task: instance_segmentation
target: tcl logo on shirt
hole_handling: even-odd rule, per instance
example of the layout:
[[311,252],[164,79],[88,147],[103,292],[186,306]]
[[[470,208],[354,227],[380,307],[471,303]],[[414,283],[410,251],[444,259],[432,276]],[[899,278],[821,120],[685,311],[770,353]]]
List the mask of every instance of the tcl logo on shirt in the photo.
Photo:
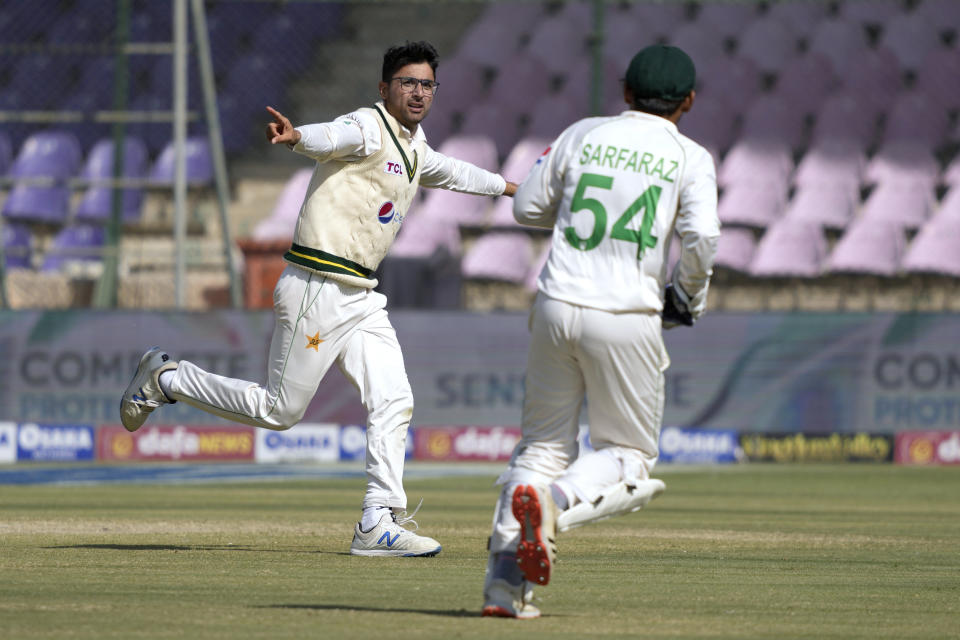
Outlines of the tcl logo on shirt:
[[403,176],[404,174],[402,165],[403,164],[391,161],[387,161],[385,165],[384,172],[387,173],[399,176]]

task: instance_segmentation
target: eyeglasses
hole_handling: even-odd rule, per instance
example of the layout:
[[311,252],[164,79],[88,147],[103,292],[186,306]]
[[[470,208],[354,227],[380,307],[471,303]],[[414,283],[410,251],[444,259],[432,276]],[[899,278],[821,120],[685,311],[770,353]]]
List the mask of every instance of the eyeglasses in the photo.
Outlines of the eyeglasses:
[[406,93],[411,93],[415,91],[418,84],[422,89],[424,94],[429,95],[433,95],[436,93],[439,83],[435,81],[426,79],[420,79],[412,77],[395,77],[391,80],[397,80],[400,84],[401,90]]

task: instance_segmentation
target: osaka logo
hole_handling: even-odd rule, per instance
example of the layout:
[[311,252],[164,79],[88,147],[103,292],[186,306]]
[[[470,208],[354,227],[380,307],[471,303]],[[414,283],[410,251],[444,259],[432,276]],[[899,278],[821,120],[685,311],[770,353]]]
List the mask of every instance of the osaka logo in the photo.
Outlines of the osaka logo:
[[395,208],[393,203],[388,201],[381,205],[378,212],[378,218],[381,223],[386,224],[390,222],[393,218],[395,213]]

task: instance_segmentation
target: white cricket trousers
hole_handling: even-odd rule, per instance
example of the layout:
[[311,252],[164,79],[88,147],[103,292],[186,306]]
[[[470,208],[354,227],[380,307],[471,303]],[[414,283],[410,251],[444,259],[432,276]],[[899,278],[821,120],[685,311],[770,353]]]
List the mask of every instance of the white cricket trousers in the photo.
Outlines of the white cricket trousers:
[[[604,489],[621,481],[648,478],[656,462],[665,397],[665,372],[670,362],[662,339],[661,319],[656,313],[613,313],[566,303],[538,293],[530,318],[531,339],[527,364],[521,436],[507,469],[497,481],[504,487],[494,518],[491,552],[515,549],[520,529],[511,512],[509,496],[518,483],[546,486],[555,481],[565,493],[574,493],[581,501],[594,501]],[[596,451],[578,458],[579,417],[585,396],[591,443]]]
[[323,377],[334,362],[357,388],[368,414],[366,461],[367,487],[363,507],[384,506],[405,509],[406,501],[402,480],[407,432],[413,409],[413,398],[396,334],[385,309],[386,297],[372,290],[342,284],[294,265],[287,265],[274,290],[274,307],[276,322],[269,353],[266,385],[212,374],[187,361],[181,361],[170,384],[174,399],[236,422],[276,430],[290,429],[302,418]]

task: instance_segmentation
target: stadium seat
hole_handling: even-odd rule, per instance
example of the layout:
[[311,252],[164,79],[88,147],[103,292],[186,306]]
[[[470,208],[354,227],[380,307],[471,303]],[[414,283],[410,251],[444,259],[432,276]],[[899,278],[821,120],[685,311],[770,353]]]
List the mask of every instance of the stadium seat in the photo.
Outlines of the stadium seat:
[[101,262],[102,258],[101,250],[105,241],[105,230],[103,226],[79,224],[62,228],[54,238],[52,243],[45,256],[42,267],[42,271],[53,271],[71,267],[77,263]]
[[788,27],[797,35],[803,38],[808,37],[822,20],[826,19],[829,9],[828,3],[818,2],[793,1],[772,3],[766,15],[777,20]]
[[[113,140],[103,139],[93,147],[81,172],[81,178],[91,181],[76,209],[75,216],[77,220],[94,223],[107,221],[112,214],[112,199],[113,189],[108,186],[97,186],[97,179],[113,179]],[[127,137],[124,141],[124,152],[122,178],[141,178],[145,175],[148,161],[146,146],[142,141],[134,137]],[[129,188],[122,191],[122,218],[124,222],[136,221],[140,216],[143,194],[141,188]]]
[[[188,137],[185,146],[186,163],[186,179],[189,184],[197,186],[209,184],[213,178],[213,165],[208,141],[203,137]],[[151,168],[149,176],[151,180],[162,186],[172,185],[174,181],[175,161],[175,143],[171,140],[165,147]]]
[[906,140],[885,143],[870,159],[866,168],[865,179],[867,183],[874,184],[918,185],[931,189],[937,181],[940,169],[939,164],[933,152],[926,143]]
[[432,133],[435,127],[434,120],[439,113],[451,114],[455,112],[463,112],[470,106],[482,99],[486,92],[485,79],[485,71],[482,65],[462,55],[448,59],[444,59],[437,70],[437,79],[440,83],[436,99],[430,115],[429,128]]
[[800,187],[843,187],[853,190],[858,189],[862,183],[867,161],[863,150],[864,146],[857,140],[831,136],[818,139],[804,155],[797,167],[793,177],[793,183]]
[[697,94],[695,104],[691,111],[683,115],[678,124],[680,132],[688,137],[705,146],[723,151],[727,150],[733,142],[737,131],[736,122],[736,113],[719,97],[709,93],[705,95]]
[[544,96],[538,102],[536,107],[532,110],[529,122],[525,132],[526,135],[553,140],[568,127],[576,121],[589,115],[573,98],[562,94]]
[[733,227],[724,229],[719,238],[715,260],[715,266],[744,273],[748,273],[756,248],[756,244],[752,230]]
[[960,216],[948,216],[939,214],[929,220],[914,238],[904,258],[902,268],[909,273],[929,273],[960,277],[960,251],[956,251],[960,244]]
[[543,6],[538,3],[490,3],[481,18],[472,25],[461,41],[457,54],[492,69],[502,68],[503,64],[516,54],[524,37],[543,16]]
[[896,224],[904,228],[920,228],[930,216],[935,202],[934,194],[930,186],[883,183],[876,188],[864,203],[861,218],[871,222]]
[[734,38],[742,33],[750,23],[757,19],[757,6],[752,3],[711,3],[700,3],[695,18],[695,22],[712,30],[725,39]]
[[[21,97],[17,109],[43,109],[54,108],[63,96],[63,89],[70,84],[72,68],[70,64],[65,64],[61,56],[31,53],[21,57],[13,67],[11,77],[3,91],[19,92]],[[44,81],[37,81],[40,77]]]
[[952,0],[923,0],[914,11],[917,15],[921,16],[929,23],[935,25],[942,30],[953,30],[956,37],[958,31],[960,31],[960,4]]
[[816,112],[826,97],[837,89],[838,81],[834,76],[832,66],[828,59],[819,53],[811,53],[790,59],[778,72],[774,94],[793,104],[797,104],[806,115]]
[[[914,91],[919,94],[927,96],[933,100],[944,110],[960,108],[960,83],[949,80],[960,78],[960,49],[954,48],[937,48],[929,52],[917,70],[916,81]],[[954,6],[960,6],[959,2]]]
[[[443,249],[449,256],[458,256],[461,251],[460,232],[455,220],[444,220],[437,217],[437,210],[443,203],[437,203],[434,210],[425,210],[423,206],[412,206],[395,241],[391,247],[389,255],[400,258],[430,258]],[[465,197],[479,198],[475,196],[466,196],[459,194],[466,203]],[[444,191],[435,193],[453,193]]]
[[771,182],[746,182],[733,184],[725,188],[718,206],[718,217],[724,225],[741,225],[765,229],[781,217],[785,206],[787,191],[785,183]]
[[874,49],[862,50],[854,55],[844,67],[841,74],[841,83],[844,92],[857,96],[867,105],[876,105],[875,110],[880,105],[885,105],[902,89],[902,78],[894,54],[888,49],[879,47]]
[[821,274],[826,254],[826,240],[822,229],[819,224],[808,222],[794,218],[784,217],[767,230],[757,247],[750,269],[752,275],[760,277],[792,277],[813,278]]
[[298,170],[288,179],[276,201],[270,215],[255,226],[251,234],[253,239],[262,241],[273,240],[286,240],[292,238],[301,207],[304,201],[313,172],[313,168],[304,168]]
[[862,148],[867,148],[875,138],[877,133],[879,115],[876,103],[871,103],[863,95],[847,91],[843,91],[827,97],[816,114],[811,143],[815,144],[840,138],[853,141]]
[[805,115],[800,105],[790,102],[773,94],[762,94],[751,104],[743,118],[741,129],[742,138],[775,140],[782,141],[793,148],[798,148],[803,144],[805,132]]
[[904,4],[902,0],[871,0],[867,2],[857,0],[841,2],[838,7],[840,16],[846,20],[861,26],[879,27],[894,16],[904,11]]
[[759,94],[762,82],[761,73],[753,62],[744,58],[735,56],[734,58],[713,60],[697,66],[697,99],[715,97],[722,99],[734,112],[744,112]]
[[589,56],[588,39],[592,30],[589,26],[591,22],[590,16],[584,22],[576,15],[581,7],[590,10],[586,5],[568,4],[565,10],[541,21],[534,26],[529,44],[525,50],[533,57],[542,63],[553,75],[562,73],[578,60]]
[[776,186],[785,191],[791,174],[794,168],[791,150],[788,144],[782,140],[772,139],[758,139],[746,137],[735,143],[724,159],[718,171],[718,183],[725,187],[735,184],[752,183],[763,183]]
[[604,28],[604,48],[606,55],[610,56],[622,74],[630,60],[641,47],[638,37],[638,25],[643,25],[643,42],[656,42],[664,40],[684,22],[683,7],[675,3],[605,3]]
[[467,112],[457,137],[462,136],[479,137],[484,136],[493,141],[496,150],[511,149],[520,137],[520,116],[511,110],[504,108],[494,99],[493,101],[476,105]]
[[910,141],[924,142],[931,150],[943,142],[949,128],[949,117],[947,111],[937,101],[917,90],[900,94],[892,104],[886,118],[883,138],[884,142]]
[[10,177],[31,182],[16,183],[3,206],[3,215],[8,218],[50,223],[60,223],[67,217],[70,192],[63,181],[75,175],[81,160],[80,145],[72,134],[60,131],[45,131],[30,136],[22,146],[9,172]]
[[852,217],[859,202],[859,190],[849,185],[839,185],[829,186],[817,185],[802,187],[798,189],[784,211],[784,217],[818,224],[826,228],[835,229],[842,229],[846,227]]
[[[669,37],[669,44],[683,49],[691,58],[698,69],[712,61],[729,57],[726,51],[723,34],[699,22],[688,22],[680,25]],[[634,53],[641,47],[636,47]]]
[[960,154],[953,159],[944,172],[943,177],[943,183],[951,187],[955,187],[960,186]]
[[922,13],[898,13],[887,20],[884,24],[879,44],[891,50],[895,55],[902,70],[914,70],[918,69],[925,56],[933,49],[939,46],[939,37],[937,28]]
[[[520,184],[526,177],[532,168],[550,144],[550,140],[545,138],[524,138],[510,152],[500,170],[500,174],[508,180]],[[501,196],[495,200],[489,215],[489,225],[499,227],[519,227],[513,216],[513,197]]]
[[769,73],[775,73],[797,54],[798,33],[789,25],[782,22],[774,16],[769,15],[756,19],[739,35],[737,47],[737,55],[750,60],[755,63],[760,70]]
[[836,73],[842,77],[846,77],[846,71],[848,64],[858,55],[867,50],[868,43],[866,30],[860,23],[839,18],[822,20],[815,28],[809,38],[808,51],[826,56],[831,62]]
[[498,280],[518,284],[524,284],[530,271],[533,258],[532,241],[526,234],[514,232],[491,232],[480,237],[462,259],[461,270],[464,278],[492,280]]
[[827,269],[833,273],[858,273],[890,277],[897,274],[905,246],[905,239],[902,226],[887,222],[871,221],[861,218],[852,224],[835,246],[827,262]]
[[14,268],[31,268],[32,237],[29,227],[22,224],[8,223],[2,225],[5,265],[7,269]]
[[537,59],[527,55],[517,55],[509,60],[500,68],[488,94],[489,98],[485,104],[495,102],[507,112],[518,115],[531,113],[533,106],[539,98],[549,93],[551,84],[550,73],[546,66]]

